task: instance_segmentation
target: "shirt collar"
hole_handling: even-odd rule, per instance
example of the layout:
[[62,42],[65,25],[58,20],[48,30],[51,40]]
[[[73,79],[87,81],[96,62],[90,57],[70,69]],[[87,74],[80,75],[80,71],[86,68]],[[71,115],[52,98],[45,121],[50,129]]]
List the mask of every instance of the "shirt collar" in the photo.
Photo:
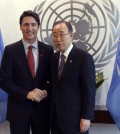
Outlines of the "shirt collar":
[[[67,50],[63,53],[63,55],[67,58],[69,54],[73,47],[73,44],[71,44]],[[60,51],[60,56],[62,53]]]
[[30,44],[23,39],[22,40],[25,50],[28,49],[29,46],[31,45],[35,48],[38,49],[38,41],[36,40],[33,44]]

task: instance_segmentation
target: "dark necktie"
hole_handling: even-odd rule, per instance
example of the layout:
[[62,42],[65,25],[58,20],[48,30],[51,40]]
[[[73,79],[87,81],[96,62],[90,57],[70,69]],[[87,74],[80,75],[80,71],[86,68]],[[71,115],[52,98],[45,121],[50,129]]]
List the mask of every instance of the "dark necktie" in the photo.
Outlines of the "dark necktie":
[[33,78],[35,77],[35,67],[34,58],[32,50],[33,46],[31,44],[28,48],[28,53],[27,54],[29,67]]
[[58,69],[58,78],[60,78],[62,72],[65,64],[65,56],[62,54],[61,53],[60,59],[60,63]]

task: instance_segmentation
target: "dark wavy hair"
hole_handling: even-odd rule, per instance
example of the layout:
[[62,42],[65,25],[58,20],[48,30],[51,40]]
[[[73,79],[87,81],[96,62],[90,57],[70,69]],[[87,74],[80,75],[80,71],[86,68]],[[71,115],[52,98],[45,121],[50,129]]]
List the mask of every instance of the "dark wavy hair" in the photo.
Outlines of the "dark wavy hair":
[[20,15],[19,24],[21,25],[24,17],[30,16],[34,18],[36,21],[39,27],[40,23],[40,20],[38,14],[30,10],[26,11],[25,10],[21,16]]

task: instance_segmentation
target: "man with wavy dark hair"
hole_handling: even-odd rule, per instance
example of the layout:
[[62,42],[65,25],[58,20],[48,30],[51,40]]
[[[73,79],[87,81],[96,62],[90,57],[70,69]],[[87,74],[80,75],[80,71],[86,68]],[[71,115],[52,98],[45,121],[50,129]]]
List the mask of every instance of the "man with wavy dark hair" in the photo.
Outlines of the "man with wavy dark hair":
[[0,87],[9,94],[8,99],[7,119],[10,123],[10,128],[11,134],[30,134],[30,128],[32,133],[33,134],[49,134],[49,104],[50,82],[50,61],[53,51],[52,47],[49,46],[42,42],[38,41],[37,36],[40,24],[39,16],[35,12],[31,11],[25,11],[20,17],[20,28],[22,32],[23,36],[23,38],[19,41],[5,47],[5,48],[1,64],[0,73]]

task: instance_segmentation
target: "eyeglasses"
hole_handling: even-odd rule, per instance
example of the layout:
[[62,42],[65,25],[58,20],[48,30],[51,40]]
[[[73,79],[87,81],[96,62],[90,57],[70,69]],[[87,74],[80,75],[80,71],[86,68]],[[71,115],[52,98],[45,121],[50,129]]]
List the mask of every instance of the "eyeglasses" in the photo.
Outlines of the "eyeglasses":
[[69,33],[63,34],[65,33],[57,34],[53,33],[53,38],[59,38],[57,37],[64,38],[66,35],[71,34]]

